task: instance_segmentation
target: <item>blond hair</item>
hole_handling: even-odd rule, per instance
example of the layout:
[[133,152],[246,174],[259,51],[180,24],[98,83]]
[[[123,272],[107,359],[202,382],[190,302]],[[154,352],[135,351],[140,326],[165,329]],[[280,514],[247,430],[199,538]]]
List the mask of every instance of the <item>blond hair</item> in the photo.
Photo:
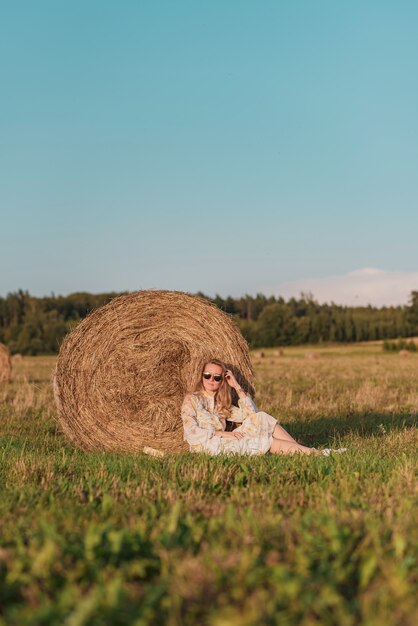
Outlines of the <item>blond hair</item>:
[[207,365],[211,364],[216,365],[222,368],[222,381],[218,389],[215,394],[215,409],[218,415],[224,419],[229,419],[231,412],[232,401],[231,388],[225,380],[225,373],[227,369],[226,365],[221,361],[217,359],[210,359],[204,361],[201,368],[200,377],[193,392],[201,394],[204,390],[202,376]]

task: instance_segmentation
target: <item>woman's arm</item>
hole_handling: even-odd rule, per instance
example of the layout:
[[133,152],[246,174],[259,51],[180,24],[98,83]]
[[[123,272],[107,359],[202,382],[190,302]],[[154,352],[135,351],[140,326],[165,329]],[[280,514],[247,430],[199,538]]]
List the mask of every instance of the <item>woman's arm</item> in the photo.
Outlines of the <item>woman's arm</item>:
[[227,420],[229,422],[237,424],[238,423],[242,423],[243,419],[242,409],[237,406],[232,405],[231,408],[231,413]]
[[[238,396],[238,403],[242,413],[242,420],[248,417],[252,417],[258,410],[255,404],[252,399],[242,388],[236,380],[233,374],[230,370],[227,370],[225,374],[225,378],[227,382],[236,392]],[[238,419],[234,419],[234,421],[238,421]]]
[[232,373],[230,373],[230,378],[227,378],[227,374],[226,373],[225,377],[229,385],[235,390],[237,394],[239,399],[248,397],[246,393],[238,383]]
[[250,404],[254,411],[258,411],[251,397],[244,391],[235,378],[233,374],[230,370],[226,370],[225,379],[229,386],[235,390],[237,394],[240,402],[241,400],[247,405]]
[[245,419],[245,417],[249,417],[253,414],[258,412],[258,410],[254,402],[250,396],[245,394],[244,396],[239,397],[238,403],[240,408],[241,408]]
[[231,370],[226,370],[225,373],[225,379],[228,385],[235,390],[238,395],[239,399],[240,398],[248,397],[246,393],[239,384],[235,378]]

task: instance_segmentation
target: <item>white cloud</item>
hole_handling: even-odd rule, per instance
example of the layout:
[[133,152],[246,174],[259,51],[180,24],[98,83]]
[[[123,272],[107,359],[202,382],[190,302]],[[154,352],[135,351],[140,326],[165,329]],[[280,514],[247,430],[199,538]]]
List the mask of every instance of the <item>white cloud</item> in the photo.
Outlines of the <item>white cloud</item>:
[[389,271],[373,268],[363,268],[349,273],[319,278],[309,278],[280,284],[276,287],[264,288],[263,292],[282,296],[286,299],[299,296],[301,292],[310,292],[319,303],[332,302],[343,305],[364,306],[369,304],[376,306],[407,305],[411,290],[418,290],[418,272],[405,272]]

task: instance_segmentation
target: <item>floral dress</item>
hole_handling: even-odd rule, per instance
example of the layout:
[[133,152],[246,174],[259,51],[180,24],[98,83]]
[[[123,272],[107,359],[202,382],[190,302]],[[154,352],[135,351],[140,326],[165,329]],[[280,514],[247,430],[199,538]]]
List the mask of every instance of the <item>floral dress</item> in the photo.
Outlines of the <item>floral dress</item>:
[[230,421],[242,424],[233,431],[242,432],[244,436],[242,439],[232,439],[215,436],[215,431],[226,431],[226,420],[220,417],[215,411],[215,401],[213,396],[204,392],[186,395],[182,406],[181,413],[184,431],[184,439],[188,442],[191,452],[204,452],[214,455],[224,453],[257,455],[264,454],[269,451],[272,441],[272,434],[277,422],[275,418],[263,412],[259,412],[252,399],[248,396],[240,397],[238,402],[239,407],[232,406]]

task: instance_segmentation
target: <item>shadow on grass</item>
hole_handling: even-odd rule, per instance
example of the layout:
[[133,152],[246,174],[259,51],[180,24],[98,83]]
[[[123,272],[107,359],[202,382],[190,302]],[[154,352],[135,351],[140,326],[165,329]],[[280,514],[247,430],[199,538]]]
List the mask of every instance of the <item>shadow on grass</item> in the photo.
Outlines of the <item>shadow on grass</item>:
[[353,434],[361,437],[384,436],[391,432],[413,428],[418,426],[418,414],[400,414],[374,413],[360,414],[355,413],[347,416],[324,417],[310,421],[285,423],[280,424],[294,437],[306,445],[325,445],[348,434]]

